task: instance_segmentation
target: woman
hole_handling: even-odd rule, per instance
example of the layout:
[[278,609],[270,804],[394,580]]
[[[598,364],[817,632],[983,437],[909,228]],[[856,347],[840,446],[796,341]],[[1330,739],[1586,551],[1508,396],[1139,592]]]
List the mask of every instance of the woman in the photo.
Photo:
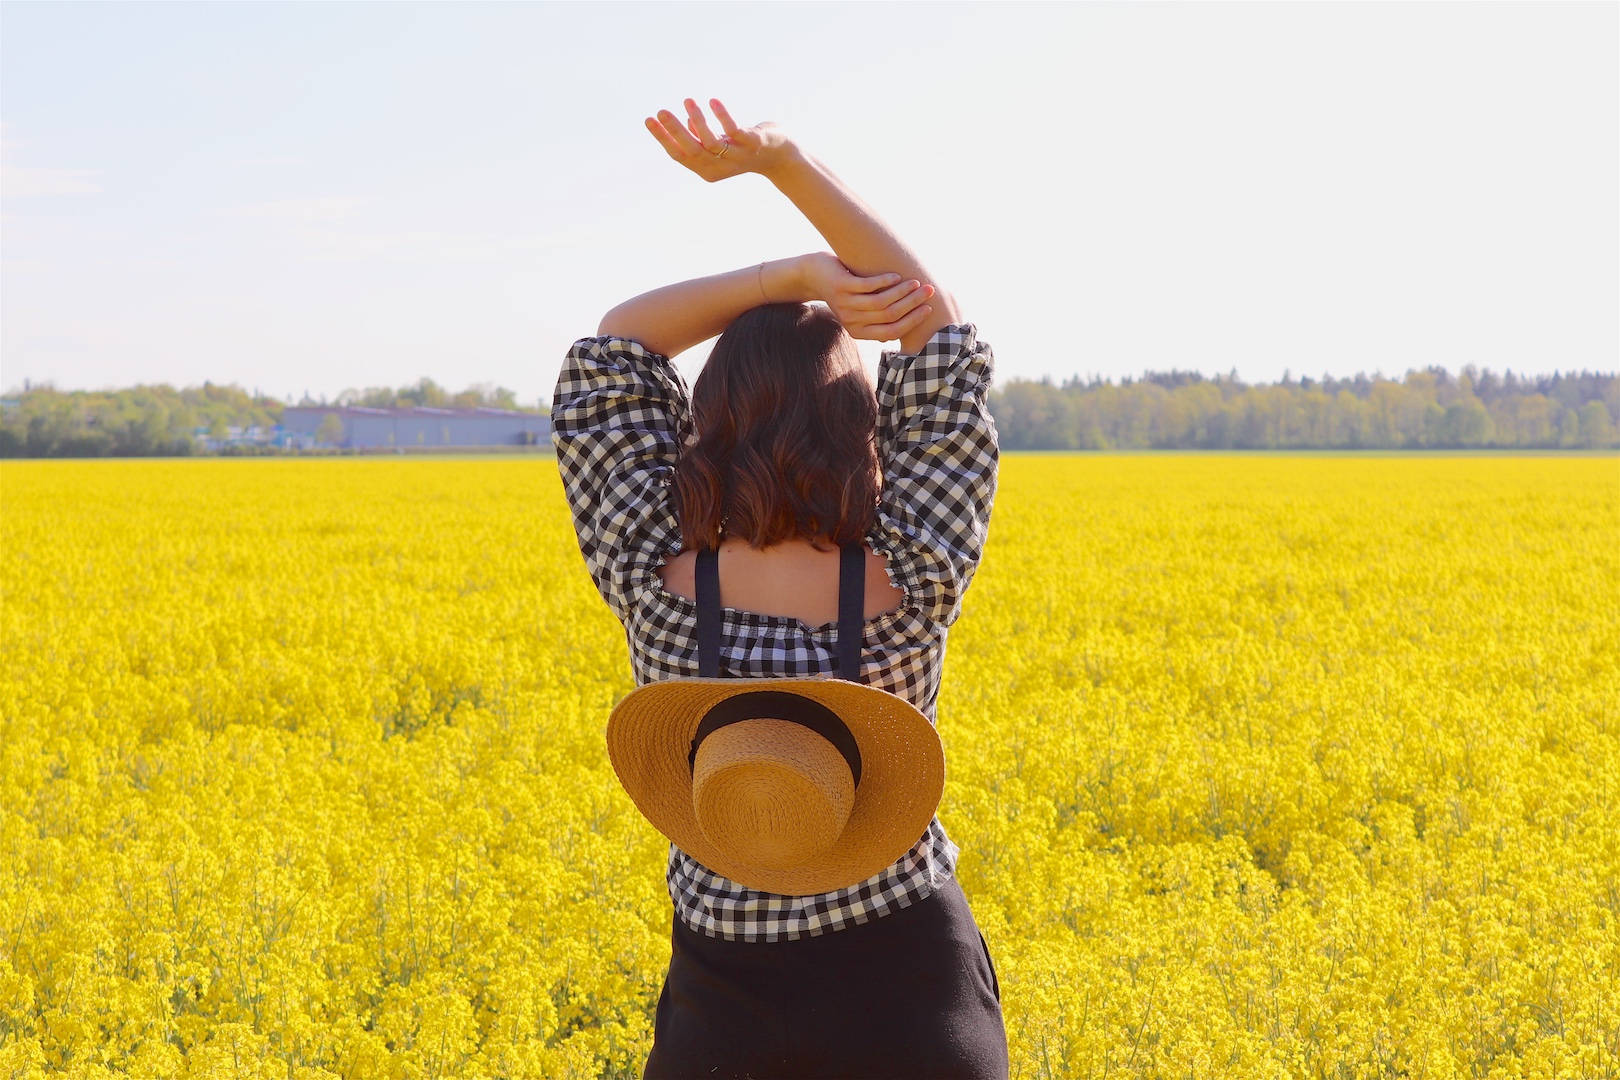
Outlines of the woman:
[[[703,111],[688,98],[684,123],[665,110],[645,123],[672,159],[711,182],[751,172],[769,179],[806,217],[836,252],[780,260],[654,290],[617,306],[568,353],[553,400],[554,441],[582,552],[599,590],[626,627],[637,684],[698,674],[694,567],[699,549],[719,550],[721,674],[734,679],[834,673],[840,544],[863,541],[865,607],[858,681],[906,698],[933,721],[947,633],[981,556],[996,482],[997,439],[985,402],[993,359],[948,292],[934,288],[916,256],[835,176],[771,123],[740,129],[718,100],[710,102],[724,134],[715,135]],[[814,896],[780,896],[729,881],[672,844],[667,878],[675,909],[670,968],[658,1006],[647,1076],[1005,1076],[1006,1047],[994,967],[953,874],[957,851],[936,819],[894,865],[850,887]],[[669,357],[719,334],[690,399]],[[900,341],[900,352],[884,352],[875,393],[851,338]]]

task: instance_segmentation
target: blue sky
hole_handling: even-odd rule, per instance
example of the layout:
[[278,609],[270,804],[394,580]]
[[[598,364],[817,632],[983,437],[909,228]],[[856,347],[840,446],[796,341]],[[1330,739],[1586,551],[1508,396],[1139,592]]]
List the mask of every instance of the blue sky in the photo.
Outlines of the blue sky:
[[879,208],[961,301],[997,352],[1000,376],[1133,375],[1147,369],[1236,370],[1248,380],[1471,364],[1533,372],[1616,367],[1620,349],[1620,6],[1613,4],[395,4],[8,3],[0,7],[0,120],[4,141],[0,385],[47,379],[64,388],[216,380],[287,396],[414,381],[505,384],[529,401],[549,394],[562,353],[616,302],[647,287],[824,246],[769,186],[754,176],[708,186],[667,161],[640,121],[686,96],[723,98],[741,121],[778,120]]

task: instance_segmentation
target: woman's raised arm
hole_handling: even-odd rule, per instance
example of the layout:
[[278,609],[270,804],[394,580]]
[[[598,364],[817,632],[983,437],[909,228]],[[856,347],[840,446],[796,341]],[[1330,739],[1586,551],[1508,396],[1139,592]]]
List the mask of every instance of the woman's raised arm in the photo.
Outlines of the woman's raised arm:
[[930,317],[932,309],[925,303],[934,291],[917,280],[905,280],[896,272],[863,277],[853,274],[833,255],[817,253],[761,263],[734,271],[680,282],[643,293],[615,307],[602,318],[597,335],[633,339],[649,350],[670,358],[724,331],[739,315],[761,304],[820,300],[828,304],[853,337],[887,341],[904,335]]
[[[645,124],[673,159],[710,182],[751,171],[765,177],[792,201],[831,246],[841,262],[855,275],[873,275],[889,272],[926,282],[931,280],[920,260],[862,199],[844,185],[826,166],[809,155],[773,123],[740,128],[717,98],[710,103],[725,135],[715,136],[703,112],[693,99],[686,99],[687,122],[683,123],[666,109]],[[915,353],[943,326],[961,323],[961,314],[953,297],[935,284],[929,315],[900,335],[901,352]]]

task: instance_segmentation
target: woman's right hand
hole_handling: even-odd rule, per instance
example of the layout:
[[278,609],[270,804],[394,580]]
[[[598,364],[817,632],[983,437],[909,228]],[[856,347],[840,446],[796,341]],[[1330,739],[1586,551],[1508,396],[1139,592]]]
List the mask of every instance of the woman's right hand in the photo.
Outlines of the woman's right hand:
[[880,341],[897,340],[921,323],[933,309],[925,302],[934,295],[934,287],[914,279],[906,280],[896,272],[867,277],[856,276],[835,256],[829,253],[817,253],[801,257],[800,271],[808,292],[830,308],[852,338]]
[[792,156],[793,144],[786,134],[773,123],[766,122],[747,128],[738,127],[719,99],[711,99],[710,104],[724,132],[719,137],[714,134],[702,110],[692,98],[684,101],[687,117],[684,124],[669,109],[645,120],[645,125],[673,160],[710,182],[750,172],[766,175]]

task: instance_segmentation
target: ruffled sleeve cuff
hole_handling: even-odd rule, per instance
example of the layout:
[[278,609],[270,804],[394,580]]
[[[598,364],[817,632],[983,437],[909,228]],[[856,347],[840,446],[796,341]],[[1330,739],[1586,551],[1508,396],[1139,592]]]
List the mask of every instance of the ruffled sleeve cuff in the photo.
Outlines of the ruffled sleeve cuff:
[[869,541],[888,558],[892,581],[907,594],[908,604],[932,620],[948,626],[960,615],[961,600],[982,556],[996,486],[999,452],[997,433],[985,399],[993,376],[993,354],[988,344],[978,340],[973,324],[942,327],[916,355],[885,351],[880,365],[878,395],[880,413],[878,443],[885,484]]
[[559,375],[552,406],[553,445],[582,553],[597,588],[621,620],[628,615],[647,567],[661,561],[679,534],[669,495],[669,477],[689,422],[689,400],[685,383],[669,359],[626,337],[581,338],[569,350]]

